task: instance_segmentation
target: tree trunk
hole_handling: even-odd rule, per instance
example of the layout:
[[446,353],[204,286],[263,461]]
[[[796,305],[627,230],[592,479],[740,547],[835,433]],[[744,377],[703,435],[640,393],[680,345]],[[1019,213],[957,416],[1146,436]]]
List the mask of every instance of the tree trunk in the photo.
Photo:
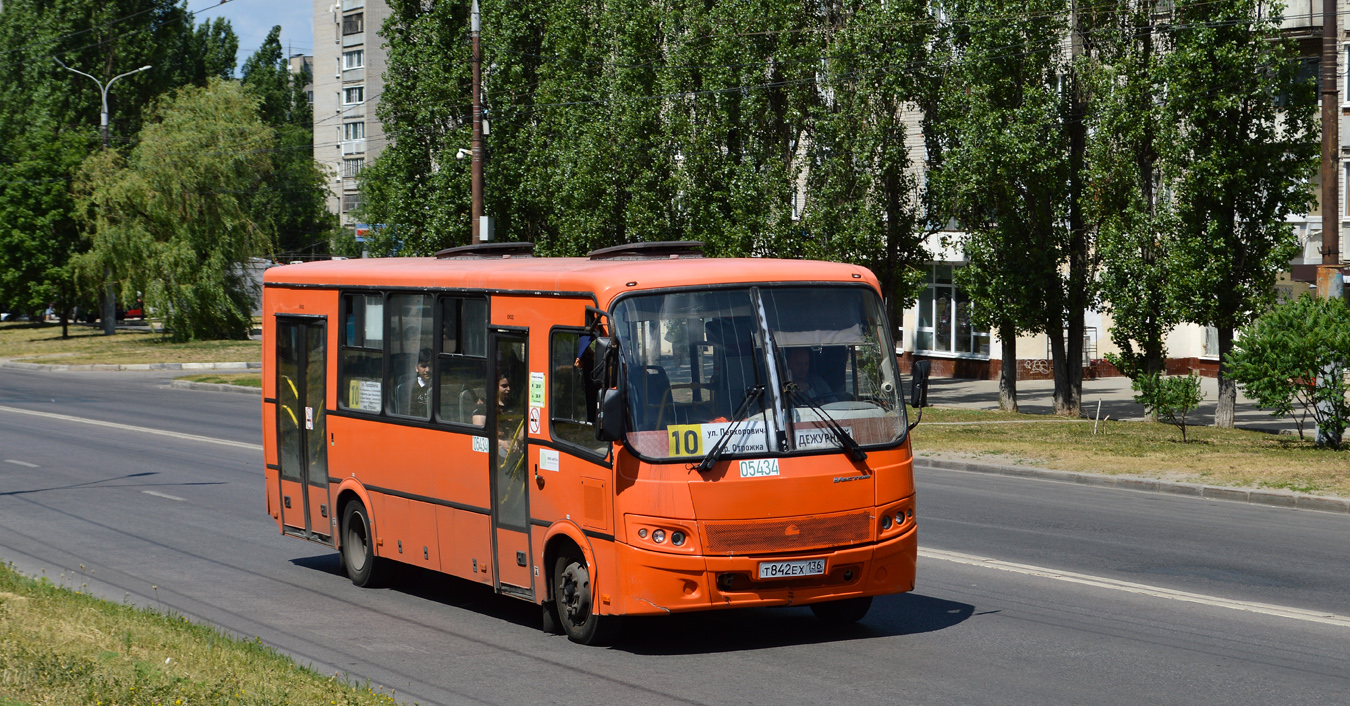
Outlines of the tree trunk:
[[69,309],[63,306],[60,310],[59,319],[61,326],[61,336],[63,340],[69,338],[68,329]]
[[1017,391],[1016,387],[1017,377],[1016,328],[1007,320],[998,323],[998,332],[1002,353],[1002,365],[999,380],[999,411],[1014,413],[1018,413]]
[[1219,327],[1217,331],[1220,356],[1218,378],[1218,395],[1214,423],[1215,427],[1233,428],[1235,420],[1236,388],[1235,382],[1228,374],[1227,366],[1233,343],[1234,333],[1232,327]]

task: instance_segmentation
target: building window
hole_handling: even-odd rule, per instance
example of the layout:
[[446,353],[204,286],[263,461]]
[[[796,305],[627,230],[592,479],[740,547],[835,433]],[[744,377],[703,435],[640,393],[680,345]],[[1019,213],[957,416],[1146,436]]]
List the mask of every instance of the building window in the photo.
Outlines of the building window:
[[364,64],[364,50],[355,50],[343,52],[343,69],[352,69],[363,68]]
[[1220,354],[1217,328],[1213,326],[1205,326],[1205,335],[1202,355],[1205,357],[1212,357],[1217,358]]
[[364,86],[357,86],[343,89],[343,101],[345,105],[361,104],[364,100]]
[[364,31],[364,17],[362,12],[343,16],[342,27],[343,35],[350,35],[360,33]]
[[352,193],[344,194],[342,198],[342,209],[344,213],[349,212],[358,208],[362,205],[362,200],[361,195],[358,191],[357,193]]
[[350,122],[343,125],[343,139],[348,141],[353,140],[365,139],[364,122]]
[[354,159],[343,159],[343,177],[349,179],[353,179],[358,177],[364,166],[364,158],[358,158]]
[[916,351],[968,354],[988,357],[990,350],[990,335],[988,330],[974,325],[971,319],[972,305],[968,295],[954,285],[953,278],[954,266],[947,264],[934,264],[930,271],[929,283],[919,298],[917,324],[914,338]]
[[308,104],[312,106],[314,101],[314,94],[313,90],[307,90],[305,92]]

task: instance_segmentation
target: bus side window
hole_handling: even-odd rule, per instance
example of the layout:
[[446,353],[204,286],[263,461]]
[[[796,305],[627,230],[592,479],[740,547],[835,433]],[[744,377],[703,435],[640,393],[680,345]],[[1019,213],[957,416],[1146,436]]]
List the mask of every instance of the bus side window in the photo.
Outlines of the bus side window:
[[340,345],[338,402],[341,408],[379,414],[382,408],[384,300],[382,294],[357,293],[342,295],[342,310],[343,322]]
[[424,419],[429,419],[432,402],[433,314],[432,296],[420,294],[397,294],[390,296],[390,357],[392,393],[388,400],[388,411],[393,414]]
[[583,340],[581,332],[555,331],[552,336],[550,355],[551,400],[549,404],[553,434],[556,440],[601,453],[607,450],[608,442],[596,441],[594,423],[599,388],[586,380],[586,371],[590,370],[594,347],[594,342],[588,338]]
[[[483,426],[481,419],[485,415],[487,395],[487,360],[486,356],[487,300],[482,298],[443,297],[439,303],[441,310],[441,328],[438,347],[438,384],[440,389],[439,421]],[[479,415],[480,422],[475,425],[474,416]]]

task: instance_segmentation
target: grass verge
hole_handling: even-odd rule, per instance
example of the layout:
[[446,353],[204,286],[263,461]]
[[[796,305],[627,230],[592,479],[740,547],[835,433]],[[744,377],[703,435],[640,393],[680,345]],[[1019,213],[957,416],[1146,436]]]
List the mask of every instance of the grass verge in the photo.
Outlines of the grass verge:
[[103,336],[100,329],[84,325],[70,325],[68,338],[62,339],[60,324],[27,322],[2,322],[0,326],[0,358],[20,359],[33,363],[74,364],[193,363],[261,361],[261,343],[257,341],[198,341],[174,344],[161,334],[145,332],[119,331],[113,336]]
[[232,704],[330,704],[355,705],[395,703],[392,695],[305,668],[260,642],[231,638],[216,628],[192,623],[183,617],[101,600],[78,590],[21,575],[8,565],[0,566],[0,704],[41,704],[90,706]]
[[174,379],[188,381],[221,384],[225,384],[262,389],[262,377],[260,373],[240,373],[236,374],[220,373],[212,374],[195,374],[178,377]]
[[1064,420],[1058,417],[929,407],[914,434],[914,447],[919,455],[956,454],[972,460],[1003,464],[1022,464],[1062,470],[1130,475],[1210,484],[1266,488],[1350,496],[1350,452],[1317,449],[1311,441],[1259,432],[1203,426],[1188,427],[1189,443],[1183,443],[1178,428],[1160,423],[1103,421],[1094,436],[1092,421]]

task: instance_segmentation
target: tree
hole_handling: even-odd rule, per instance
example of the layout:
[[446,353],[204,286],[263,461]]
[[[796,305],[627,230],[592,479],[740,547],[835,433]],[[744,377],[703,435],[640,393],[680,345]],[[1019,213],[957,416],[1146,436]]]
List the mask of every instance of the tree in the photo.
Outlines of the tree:
[[262,121],[274,129],[275,139],[269,152],[272,164],[269,180],[257,185],[251,207],[254,219],[276,234],[276,248],[285,255],[309,255],[327,253],[338,218],[327,210],[328,187],[324,172],[313,156],[313,110],[302,88],[311,80],[308,67],[296,74],[291,73],[279,39],[280,25],[273,27],[258,50],[245,61],[241,68],[241,81],[259,99],[259,111]]
[[[1302,440],[1306,421],[1311,415],[1317,427],[1332,432],[1318,437],[1339,439],[1350,420],[1350,388],[1344,375],[1350,368],[1350,308],[1343,300],[1318,298],[1308,293],[1295,300],[1277,306],[1254,321],[1235,342],[1229,361],[1232,380],[1264,408],[1270,408],[1272,416],[1292,415]],[[1316,384],[1319,377],[1325,378],[1325,385]]]
[[1286,217],[1307,208],[1311,198],[1307,186],[1317,166],[1318,143],[1313,82],[1299,80],[1297,51],[1291,42],[1278,39],[1280,19],[1255,0],[1180,0],[1176,6],[1176,21],[1169,28],[1173,50],[1162,61],[1167,87],[1164,123],[1173,127],[1164,138],[1164,177],[1173,190],[1178,224],[1171,255],[1179,305],[1186,320],[1218,329],[1219,356],[1219,392],[1214,424],[1223,427],[1233,427],[1236,389],[1230,366],[1235,331],[1274,303],[1276,274],[1297,254],[1298,244]]
[[[1029,5],[992,0],[969,0],[944,6],[952,19],[951,64],[943,82],[937,125],[942,156],[931,177],[938,204],[968,232],[963,245],[968,264],[957,272],[957,283],[970,294],[974,319],[996,329],[1004,349],[1000,384],[1000,408],[1016,411],[1016,336],[1021,333],[1044,332],[1059,340],[1063,351],[1064,289],[1060,267],[1070,242],[1068,223],[1069,146],[1065,126],[1065,102],[1058,87],[1066,69],[1061,50],[1067,8],[1058,0],[1040,0]],[[1057,370],[1064,356],[1056,354]]]
[[104,79],[146,64],[155,68],[120,80],[109,95],[113,147],[122,149],[133,139],[141,121],[140,107],[165,90],[190,82],[205,83],[207,72],[232,74],[237,43],[227,21],[218,20],[193,32],[191,16],[173,0],[6,0],[0,16],[0,41],[6,48],[6,60],[0,63],[0,300],[33,313],[53,302],[64,326],[74,306],[94,301],[89,289],[101,289],[102,276],[77,288],[69,259],[84,247],[70,190],[71,180],[89,153],[100,148],[98,136],[100,93],[92,81],[61,68],[52,57]]
[[146,305],[160,313],[173,340],[246,338],[251,327],[251,291],[243,268],[250,258],[268,250],[272,234],[252,217],[250,199],[255,185],[270,177],[271,164],[267,149],[274,142],[274,131],[258,119],[258,99],[239,84],[212,78],[205,88],[186,87],[160,100],[149,113],[149,120],[126,158],[114,151],[97,152],[81,167],[75,187],[81,220],[88,230],[91,248],[75,259],[80,270],[97,275],[109,267],[118,279],[143,292]]
[[1201,390],[1199,376],[1192,372],[1184,376],[1165,376],[1155,373],[1140,375],[1132,381],[1132,388],[1138,393],[1135,397],[1136,402],[1142,404],[1150,417],[1162,420],[1177,427],[1182,433],[1183,443],[1187,443],[1188,414],[1198,407],[1204,396]]

